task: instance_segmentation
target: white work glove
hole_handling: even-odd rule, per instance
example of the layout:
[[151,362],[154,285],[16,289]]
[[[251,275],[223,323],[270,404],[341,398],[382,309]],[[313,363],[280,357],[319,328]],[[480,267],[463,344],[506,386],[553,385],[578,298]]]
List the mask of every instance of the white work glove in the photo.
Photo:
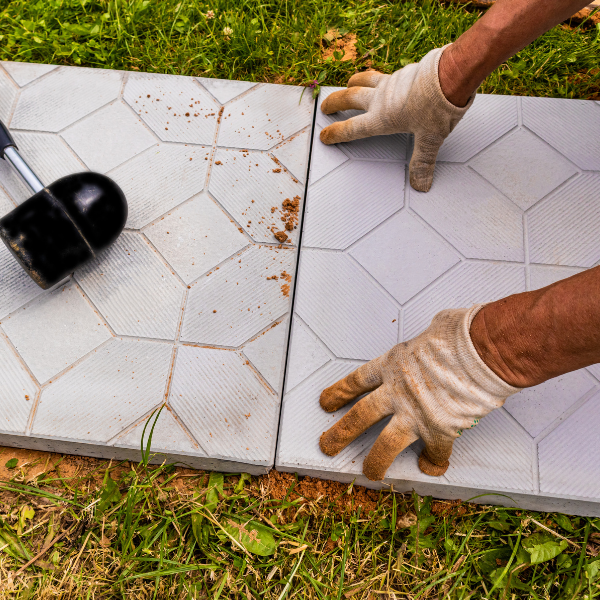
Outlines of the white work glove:
[[425,474],[439,476],[448,468],[453,443],[463,430],[475,426],[482,417],[503,405],[507,397],[521,390],[502,381],[482,360],[472,342],[469,331],[472,320],[483,305],[476,305],[468,309],[443,310],[435,316],[427,330],[409,341],[398,344],[385,354],[363,365],[343,379],[323,391],[320,400],[321,407],[329,412],[335,411],[365,393],[372,392],[354,405],[344,417],[320,437],[320,446],[325,455],[334,456],[375,423],[391,415],[391,419],[376,440],[363,464],[363,473],[373,481],[381,480],[397,455],[420,437],[424,440],[425,447],[419,459],[419,467]]
[[333,144],[378,135],[402,133],[414,133],[414,148],[409,169],[411,186],[416,190],[426,192],[431,188],[437,154],[444,140],[453,130],[473,102],[475,93],[464,108],[456,107],[446,99],[441,89],[438,74],[438,66],[441,55],[447,46],[430,51],[419,63],[408,65],[390,75],[369,71],[356,74],[350,78],[347,89],[330,94],[322,103],[321,110],[326,114],[351,109],[364,110],[368,112],[343,121],[337,122],[323,129],[319,137],[324,144]]

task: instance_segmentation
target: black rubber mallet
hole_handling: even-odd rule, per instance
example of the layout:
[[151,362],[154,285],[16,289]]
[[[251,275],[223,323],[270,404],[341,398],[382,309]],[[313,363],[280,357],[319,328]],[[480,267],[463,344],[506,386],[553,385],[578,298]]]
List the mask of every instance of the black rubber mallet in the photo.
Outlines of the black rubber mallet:
[[84,172],[65,176],[45,187],[20,155],[12,136],[4,124],[0,120],[0,157],[11,164],[35,194],[0,219],[0,237],[30,277],[44,290],[52,287],[113,243],[121,233],[127,220],[128,210],[125,196],[119,186],[107,176],[92,172]]

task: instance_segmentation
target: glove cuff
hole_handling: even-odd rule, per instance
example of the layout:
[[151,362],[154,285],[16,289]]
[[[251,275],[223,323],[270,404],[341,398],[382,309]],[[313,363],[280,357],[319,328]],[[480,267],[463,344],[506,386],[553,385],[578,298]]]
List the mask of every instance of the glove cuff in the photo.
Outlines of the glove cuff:
[[515,387],[507,383],[498,376],[482,359],[479,355],[471,339],[470,330],[471,324],[476,315],[486,304],[477,304],[465,310],[460,323],[457,339],[457,354],[465,372],[469,374],[473,381],[489,394],[501,400],[500,405],[503,404],[505,399],[509,396],[521,391],[522,388]]
[[[447,135],[451,132],[474,102],[476,94],[475,92],[464,107],[458,107],[453,104],[447,99],[442,90],[439,79],[439,64],[442,54],[452,44],[448,44],[440,48],[433,49],[423,57],[419,63],[419,71],[416,78],[415,85],[421,87],[425,97],[430,104],[428,112],[438,116],[438,122],[444,122],[449,126],[444,135]],[[442,120],[439,119],[440,114],[446,115],[446,119]]]

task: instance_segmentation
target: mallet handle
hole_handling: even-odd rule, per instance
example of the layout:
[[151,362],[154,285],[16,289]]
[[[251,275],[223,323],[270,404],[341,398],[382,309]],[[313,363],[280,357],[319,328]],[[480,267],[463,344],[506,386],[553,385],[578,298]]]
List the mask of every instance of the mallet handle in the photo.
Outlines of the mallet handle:
[[17,147],[10,133],[4,124],[0,120],[0,158],[7,160],[15,169],[34,193],[41,191],[45,187],[25,161],[20,155]]

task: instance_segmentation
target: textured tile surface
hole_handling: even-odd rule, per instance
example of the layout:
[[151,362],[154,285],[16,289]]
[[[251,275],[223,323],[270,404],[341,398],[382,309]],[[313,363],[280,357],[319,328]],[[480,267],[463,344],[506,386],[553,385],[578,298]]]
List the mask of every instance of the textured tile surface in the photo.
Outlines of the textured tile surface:
[[[8,120],[23,155],[46,183],[86,168],[107,173],[123,188],[130,208],[126,229],[114,245],[53,290],[43,292],[27,276],[4,245],[0,244],[0,443],[116,458],[135,458],[145,426],[163,404],[154,433],[153,446],[159,462],[167,458],[197,467],[263,473],[273,465],[290,324],[291,300],[296,270],[298,227],[302,209],[314,104],[308,93],[298,105],[301,90],[294,87],[4,62],[0,69],[0,117]],[[0,160],[0,216],[31,196],[24,185]],[[246,127],[254,132],[248,142],[234,130]],[[290,234],[284,245],[273,234],[282,230]]]
[[[322,126],[360,113],[355,111],[328,116],[317,114],[298,276],[276,464],[279,469],[369,484],[362,474],[362,463],[385,421],[377,424],[334,458],[320,452],[317,438],[351,407],[329,414],[319,408],[320,393],[359,365],[423,331],[437,311],[491,301],[511,294],[542,287],[576,274],[600,262],[597,232],[600,226],[597,196],[600,174],[581,170],[599,170],[594,130],[600,122],[599,108],[590,102],[481,96],[442,146],[431,192],[419,193],[404,185],[409,156],[392,153],[391,137],[345,144],[324,147],[317,136]],[[423,444],[419,440],[400,454],[390,468],[385,482],[398,490],[414,490],[443,497],[464,499],[486,493],[507,494],[530,508],[556,507],[561,510],[600,515],[600,458],[598,441],[600,384],[600,365],[594,365],[516,394],[456,441],[448,472],[439,479],[422,474],[416,464]],[[508,498],[488,496],[480,501],[512,504]]]

